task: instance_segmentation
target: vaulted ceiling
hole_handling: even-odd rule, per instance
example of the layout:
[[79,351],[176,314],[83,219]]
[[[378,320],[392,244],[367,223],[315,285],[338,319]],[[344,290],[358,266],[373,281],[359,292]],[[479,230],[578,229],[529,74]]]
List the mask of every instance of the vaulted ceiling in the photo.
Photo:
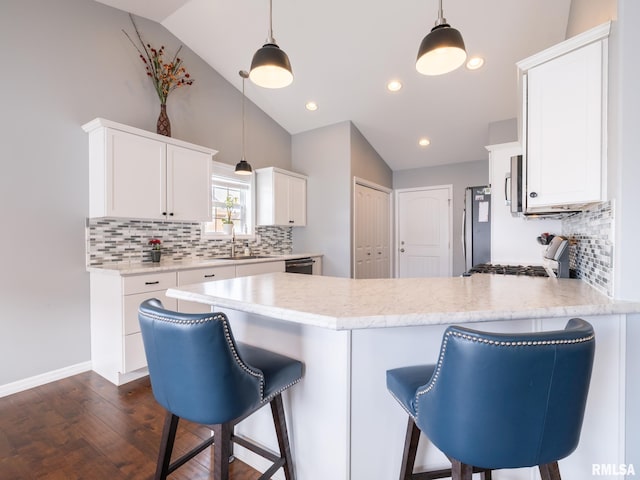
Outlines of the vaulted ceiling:
[[[278,44],[290,57],[294,74],[294,84],[279,90],[264,89],[247,82],[246,93],[249,98],[290,133],[294,134],[350,119],[393,170],[415,168],[484,159],[489,123],[516,117],[518,100],[515,62],[565,39],[571,0],[443,0],[444,17],[463,34],[468,54],[482,56],[486,63],[482,69],[474,71],[462,67],[451,73],[434,77],[423,76],[415,70],[415,59],[420,42],[435,24],[438,8],[438,0],[273,0],[273,33]],[[253,55],[267,37],[269,0],[96,0],[103,3],[159,22],[237,88],[242,88],[238,70],[248,70]],[[400,80],[404,88],[391,94],[385,86],[392,79]],[[314,112],[306,111],[305,104],[314,100],[320,107]],[[431,146],[420,147],[417,140],[422,137],[430,138]]]

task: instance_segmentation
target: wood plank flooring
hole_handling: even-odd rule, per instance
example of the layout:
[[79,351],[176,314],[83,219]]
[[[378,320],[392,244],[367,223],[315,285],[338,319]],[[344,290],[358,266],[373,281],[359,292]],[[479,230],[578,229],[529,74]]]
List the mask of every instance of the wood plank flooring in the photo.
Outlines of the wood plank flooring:
[[[148,377],[117,387],[93,372],[87,372],[0,399],[0,480],[84,480],[151,479],[154,473],[165,411],[154,400]],[[170,480],[194,480],[215,479],[209,469],[214,452],[211,447],[169,476]],[[174,452],[175,458],[210,435],[210,429],[182,420],[179,425]],[[231,465],[231,480],[257,480],[261,474],[236,459]]]

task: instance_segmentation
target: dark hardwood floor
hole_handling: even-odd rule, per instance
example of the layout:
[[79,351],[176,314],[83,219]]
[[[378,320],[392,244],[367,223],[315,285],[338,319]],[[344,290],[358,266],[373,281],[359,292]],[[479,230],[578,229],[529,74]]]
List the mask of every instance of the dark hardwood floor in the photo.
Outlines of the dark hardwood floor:
[[[93,372],[87,372],[0,399],[0,480],[44,479],[49,480],[84,480],[149,479],[153,477],[165,412],[154,400],[148,377],[117,387]],[[214,478],[209,468],[214,452],[212,447],[170,475],[170,480],[194,480]],[[175,458],[209,435],[210,429],[181,420],[173,454]],[[236,459],[231,465],[231,480],[256,480],[261,474]]]

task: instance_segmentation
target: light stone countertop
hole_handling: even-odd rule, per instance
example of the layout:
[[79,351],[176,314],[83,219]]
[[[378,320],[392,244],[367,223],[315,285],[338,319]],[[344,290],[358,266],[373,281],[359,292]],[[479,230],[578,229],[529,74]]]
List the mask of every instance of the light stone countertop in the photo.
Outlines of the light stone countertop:
[[203,283],[168,289],[167,296],[265,316],[290,322],[338,330],[478,322],[487,321],[620,314],[640,312],[640,303],[611,300],[580,280],[481,274],[464,277],[399,279],[364,279],[358,280],[325,276],[276,273]]
[[309,257],[321,257],[323,254],[313,253],[293,253],[289,254],[265,254],[263,258],[245,259],[235,259],[231,260],[214,257],[198,259],[188,259],[177,261],[173,261],[169,258],[162,258],[160,262],[156,263],[150,262],[126,262],[106,264],[99,266],[88,266],[87,271],[91,273],[100,273],[122,275],[122,276],[194,269],[221,266],[270,262]]

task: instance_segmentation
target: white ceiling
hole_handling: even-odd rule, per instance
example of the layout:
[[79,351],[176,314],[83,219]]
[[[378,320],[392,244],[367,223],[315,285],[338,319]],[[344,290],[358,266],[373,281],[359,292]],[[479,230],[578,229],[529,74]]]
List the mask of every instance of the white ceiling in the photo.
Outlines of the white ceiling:
[[[445,16],[451,25],[462,32],[469,55],[485,56],[486,66],[475,72],[462,68],[443,76],[429,77],[418,74],[414,67],[418,45],[432,27],[437,17],[438,0],[273,0],[273,27],[275,40],[289,56],[294,71],[294,83],[287,88],[276,90],[264,89],[247,82],[246,95],[290,133],[294,134],[350,119],[393,170],[398,170],[485,159],[489,123],[517,117],[517,82],[515,62],[565,39],[571,0],[445,0],[443,6]],[[159,22],[237,88],[241,88],[240,69],[248,70],[253,54],[266,41],[269,0],[96,0],[103,3]],[[393,95],[385,89],[390,79],[401,79],[404,87]],[[317,111],[309,112],[303,107],[310,99],[320,104]],[[422,135],[432,140],[428,148],[419,147],[417,141]]]

